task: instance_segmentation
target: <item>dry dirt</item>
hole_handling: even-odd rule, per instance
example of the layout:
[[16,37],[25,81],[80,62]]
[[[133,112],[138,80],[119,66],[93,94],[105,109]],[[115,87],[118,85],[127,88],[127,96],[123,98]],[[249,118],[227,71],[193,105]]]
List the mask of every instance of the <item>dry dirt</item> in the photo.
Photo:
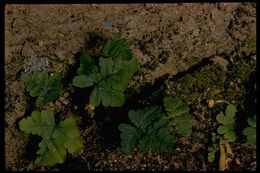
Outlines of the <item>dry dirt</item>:
[[[59,71],[65,74],[68,69],[76,63],[75,54],[79,52],[87,52],[91,55],[95,55],[99,51],[90,49],[95,46],[98,50],[100,44],[114,32],[120,32],[129,42],[134,53],[140,64],[140,69],[129,86],[144,86],[148,83],[152,85],[158,78],[166,74],[175,75],[199,63],[203,60],[230,53],[236,50],[243,52],[247,55],[256,54],[256,3],[176,3],[172,4],[95,4],[31,5],[9,4],[5,6],[5,125],[5,165],[8,170],[20,170],[24,167],[20,163],[29,138],[19,130],[17,123],[25,114],[29,106],[23,83],[19,80],[21,73],[37,70],[46,70],[51,73]],[[162,158],[157,158],[157,162],[163,162]],[[165,168],[155,168],[161,171]],[[23,161],[25,165],[30,163]]]

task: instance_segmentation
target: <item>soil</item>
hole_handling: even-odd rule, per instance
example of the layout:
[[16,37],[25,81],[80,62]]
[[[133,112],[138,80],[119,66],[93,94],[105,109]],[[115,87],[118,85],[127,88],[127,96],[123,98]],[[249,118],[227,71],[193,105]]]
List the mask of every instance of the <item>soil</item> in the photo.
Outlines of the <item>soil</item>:
[[[226,107],[226,103],[216,104],[210,108],[207,103],[208,99],[223,100],[236,105],[238,110],[238,140],[231,144],[234,156],[229,164],[229,170],[256,170],[256,160],[255,149],[248,144],[241,132],[247,125],[246,119],[256,113],[255,102],[256,84],[256,3],[177,3],[163,4],[67,4],[53,5],[41,4],[35,5],[9,4],[5,6],[5,152],[5,165],[7,170],[150,170],[154,171],[163,170],[218,170],[218,156],[213,164],[208,162],[207,153],[207,148],[213,145],[211,140],[212,134],[218,125],[214,117]],[[19,130],[18,123],[23,117],[29,116],[34,109],[35,98],[30,97],[23,83],[20,79],[21,74],[44,69],[48,73],[59,72],[63,74],[63,91],[58,99],[48,104],[44,108],[51,108],[62,120],[70,111],[79,117],[79,126],[85,146],[83,152],[77,155],[69,155],[65,163],[52,167],[36,167],[33,162],[36,157],[37,145],[41,139],[30,135],[26,135]],[[86,53],[94,57],[98,56],[105,40],[115,32],[120,32],[125,39],[129,42],[134,55],[138,60],[140,68],[131,81],[126,92],[126,102],[122,108],[106,108],[99,106],[95,110],[91,110],[87,107],[89,92],[71,86],[72,78],[76,75],[79,64],[79,54]],[[126,113],[131,109],[143,108],[147,105],[153,104],[162,105],[162,98],[167,95],[179,98],[189,105],[194,116],[193,131],[189,138],[176,137],[179,141],[175,150],[167,153],[156,153],[151,150],[147,153],[136,151],[128,155],[122,153],[120,147],[120,134],[118,130],[118,124],[129,121]]]

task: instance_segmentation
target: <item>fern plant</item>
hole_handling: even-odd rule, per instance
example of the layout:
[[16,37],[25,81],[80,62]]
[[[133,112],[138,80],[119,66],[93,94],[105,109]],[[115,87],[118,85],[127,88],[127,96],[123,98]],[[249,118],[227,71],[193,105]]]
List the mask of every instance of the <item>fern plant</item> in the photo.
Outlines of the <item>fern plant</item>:
[[215,161],[215,155],[218,150],[218,148],[210,147],[208,147],[208,160],[211,164],[212,163]]
[[215,161],[215,155],[218,150],[219,152],[219,147],[218,142],[220,141],[221,137],[217,134],[213,132],[212,135],[212,139],[211,137],[212,143],[213,145],[208,147],[208,160],[211,164],[212,163]]
[[134,126],[132,125],[121,123],[118,128],[121,132],[120,136],[122,140],[121,145],[122,143],[122,151],[127,154],[133,151],[137,147],[140,151],[145,152],[150,148],[158,152],[163,151],[167,151],[171,150],[174,146],[176,142],[170,133],[170,127],[167,121],[161,119],[163,115],[161,112],[161,107],[157,106],[152,106],[142,109],[138,109],[137,111],[131,110],[128,113],[130,119]]
[[52,76],[48,76],[48,73],[45,71],[40,72],[36,71],[35,72],[27,74],[23,74],[21,75],[21,79],[24,83],[26,87],[26,90],[31,93],[29,94],[33,97],[38,97],[36,101],[36,106],[40,107],[46,104],[51,101],[55,100],[59,96],[61,89],[62,85],[61,84],[61,75],[58,73],[56,73]]
[[249,127],[246,127],[243,131],[243,133],[242,131],[243,135],[247,136],[247,142],[254,147],[256,147],[256,115],[252,116],[254,117],[249,117],[247,120],[247,121],[249,125]]
[[224,139],[226,139],[230,142],[234,142],[236,140],[235,127],[235,114],[237,111],[235,105],[231,104],[227,106],[225,113],[225,115],[221,114],[218,114],[216,118],[218,122],[222,124],[217,129],[218,134],[219,134],[223,135]]
[[114,34],[111,38],[107,40],[102,50],[101,55],[99,58],[99,67],[96,66],[94,60],[91,56],[87,55],[80,55],[80,66],[77,72],[79,75],[73,78],[73,85],[77,87],[82,88],[94,86],[90,96],[90,104],[97,106],[101,103],[105,106],[119,107],[123,105],[125,100],[124,96],[124,92],[127,87],[129,81],[132,77],[135,72],[138,68],[138,64],[137,60],[133,55],[125,39],[121,38],[120,34]]
[[185,136],[189,136],[192,131],[192,124],[193,118],[189,113],[188,115],[189,109],[189,107],[181,102],[180,100],[176,98],[174,100],[172,97],[166,96],[168,97],[164,97],[163,102],[164,102],[164,106],[168,116],[163,117],[168,120],[172,126],[174,126],[178,134]]
[[72,116],[67,118],[56,126],[55,122],[54,113],[50,110],[44,110],[40,112],[36,110],[32,112],[31,116],[24,118],[19,122],[19,126],[21,130],[27,134],[32,133],[30,134],[41,136],[43,140],[39,144],[39,148],[40,148],[37,152],[38,156],[35,162],[38,165],[49,166],[53,166],[59,163],[63,163],[66,158],[67,152],[72,153],[79,152],[83,147],[83,146],[80,140],[80,132],[76,126],[76,122]]

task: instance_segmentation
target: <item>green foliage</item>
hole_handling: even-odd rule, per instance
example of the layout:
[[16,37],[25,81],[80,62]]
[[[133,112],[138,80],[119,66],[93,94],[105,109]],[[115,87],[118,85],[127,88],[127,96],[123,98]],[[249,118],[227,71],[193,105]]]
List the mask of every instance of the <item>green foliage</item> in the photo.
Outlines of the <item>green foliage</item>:
[[225,136],[223,137],[228,140],[230,142],[234,142],[236,140],[236,136],[234,128],[235,128],[235,114],[237,111],[236,107],[233,105],[231,104],[227,106],[225,113],[225,115],[221,114],[218,114],[216,118],[219,123],[224,124],[220,126],[219,126],[217,130],[218,133]]
[[76,122],[73,117],[69,117],[64,120],[57,125],[55,123],[54,113],[50,110],[44,110],[41,112],[37,111],[33,111],[30,117],[24,118],[19,122],[19,126],[21,130],[27,134],[32,133],[30,134],[41,136],[43,139],[39,144],[40,149],[37,152],[38,156],[35,162],[37,165],[52,166],[56,165],[58,163],[62,163],[65,161],[67,153],[66,150],[67,149],[69,153],[73,153],[78,152],[83,148],[83,146],[80,140],[80,131],[76,127]]
[[137,147],[141,152],[147,152],[150,148],[158,152],[163,151],[168,151],[172,149],[176,143],[175,139],[171,136],[170,131],[170,127],[167,121],[161,119],[163,115],[159,106],[151,106],[143,109],[138,109],[137,111],[131,110],[128,113],[130,119],[134,126],[127,124],[121,123],[118,128],[121,132],[120,136],[122,140],[121,145],[122,143],[122,149],[124,153],[129,153]]
[[221,138],[221,136],[214,133],[212,135],[212,140],[213,144],[219,142],[219,141]]
[[212,135],[212,139],[211,137],[212,143],[213,145],[209,147],[208,148],[208,160],[211,164],[212,163],[215,161],[215,153],[219,150],[219,146],[218,145],[219,141],[221,138],[220,136],[213,132]]
[[189,109],[189,107],[181,102],[179,99],[174,99],[171,97],[168,96],[164,98],[163,103],[164,101],[164,106],[167,112],[168,117],[166,117],[170,122],[171,125],[175,126],[175,128],[179,134],[186,136],[189,136],[192,130],[192,124],[193,118],[189,113],[188,115]]
[[208,147],[208,160],[211,164],[212,163],[215,161],[215,153],[219,150],[217,148],[213,147]]
[[128,85],[129,80],[130,80],[135,72],[138,68],[138,61],[133,55],[125,39],[122,39],[117,33],[111,37],[113,38],[108,39],[102,50],[101,55],[99,58],[99,67],[96,66],[93,58],[88,55],[81,55],[80,60],[80,66],[77,72],[79,75],[73,78],[73,85],[77,87],[83,88],[87,87],[94,86],[90,96],[90,103],[97,106],[101,103],[105,106],[119,107],[123,105],[125,100],[123,91],[124,92]]
[[52,76],[48,76],[48,73],[45,71],[39,72],[38,71],[28,74],[23,74],[21,75],[21,79],[24,83],[26,87],[26,90],[31,93],[29,94],[33,97],[38,97],[36,101],[36,106],[40,107],[46,104],[51,101],[55,100],[59,96],[61,89],[62,85],[61,84],[61,75],[58,73],[56,73]]
[[120,35],[121,34],[113,34],[111,38],[112,39],[108,39],[102,51],[101,56],[107,58],[112,58],[114,59],[121,58],[121,59],[129,61],[133,56],[131,49],[130,49],[128,44],[125,39],[122,39]]
[[246,127],[243,131],[243,135],[247,136],[247,142],[254,147],[256,147],[256,115],[253,116],[255,117],[249,117],[247,120],[247,121],[249,125],[249,127]]

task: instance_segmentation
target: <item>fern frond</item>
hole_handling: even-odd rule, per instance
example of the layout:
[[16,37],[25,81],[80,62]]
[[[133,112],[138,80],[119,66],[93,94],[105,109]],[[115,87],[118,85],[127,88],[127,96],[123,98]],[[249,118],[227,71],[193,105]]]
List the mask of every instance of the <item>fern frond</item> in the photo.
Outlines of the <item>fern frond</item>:
[[147,152],[150,148],[154,150],[159,152],[164,151],[170,151],[174,146],[176,142],[170,133],[170,129],[169,124],[164,120],[160,119],[164,116],[161,112],[161,108],[158,106],[151,106],[143,109],[138,109],[137,111],[131,110],[128,113],[129,117],[131,121],[135,126],[130,125],[126,124],[120,124],[118,129],[122,132],[120,136],[122,140],[121,145],[122,143],[122,149],[124,153],[129,153],[137,147],[141,152]]
[[71,117],[66,118],[65,120],[61,122],[57,125],[55,123],[54,113],[50,110],[44,110],[41,112],[37,111],[33,111],[31,116],[24,118],[19,122],[19,126],[22,131],[28,134],[30,133],[39,135],[44,139],[39,144],[40,149],[37,152],[38,156],[36,160],[36,164],[40,165],[53,166],[59,163],[63,163],[65,161],[67,153],[66,150],[67,149],[69,153],[73,153],[78,152],[83,148],[83,146],[80,140],[80,133],[76,126],[76,121]]
[[227,106],[225,113],[225,115],[223,114],[219,114],[216,116],[216,120],[220,123],[222,124],[217,128],[217,132],[222,135],[223,135],[225,139],[226,139],[230,142],[234,142],[236,140],[235,127],[235,114],[237,111],[236,106],[231,104]]
[[247,136],[247,142],[254,147],[256,147],[256,115],[252,116],[254,117],[249,117],[247,120],[247,121],[249,125],[249,126],[244,129],[243,131],[243,135]]
[[48,76],[48,73],[44,71],[40,72],[37,72],[37,71],[30,74],[23,74],[21,75],[21,79],[24,83],[26,87],[26,90],[31,93],[29,94],[33,97],[38,97],[36,101],[36,106],[40,107],[48,103],[49,102],[54,100],[57,99],[60,93],[62,85],[61,84],[61,75],[58,73],[56,73],[52,76]]
[[124,92],[127,87],[129,81],[134,74],[138,67],[138,63],[137,59],[133,57],[132,53],[128,46],[127,42],[118,35],[113,35],[111,39],[108,39],[102,51],[101,57],[99,59],[99,69],[96,65],[95,67],[93,58],[87,55],[81,55],[80,60],[81,64],[78,70],[78,76],[74,77],[73,81],[73,85],[82,88],[94,86],[90,96],[90,104],[97,106],[101,103],[105,106],[119,107],[123,105],[125,100],[123,91]]
[[168,116],[165,118],[169,120],[172,126],[174,126],[177,132],[178,133],[185,136],[189,136],[192,131],[192,125],[193,119],[192,115],[188,114],[190,108],[186,105],[182,103],[179,99],[175,98],[173,99],[172,97],[166,96],[163,101],[164,102],[164,106]]

